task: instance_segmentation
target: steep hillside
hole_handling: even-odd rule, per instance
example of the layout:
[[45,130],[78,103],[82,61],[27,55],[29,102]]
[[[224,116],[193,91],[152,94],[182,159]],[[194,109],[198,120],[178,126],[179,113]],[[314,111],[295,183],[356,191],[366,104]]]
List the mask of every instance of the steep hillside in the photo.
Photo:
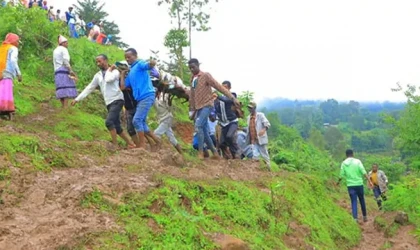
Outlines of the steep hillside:
[[[0,121],[0,249],[297,249],[359,249],[377,249],[389,244],[382,232],[373,227],[373,217],[379,212],[372,212],[370,224],[359,226],[351,217],[348,207],[348,199],[343,187],[335,187],[336,165],[327,154],[306,143],[295,130],[276,124],[273,129],[282,135],[270,145],[275,167],[272,173],[265,171],[259,162],[243,161],[199,161],[190,147],[192,127],[187,118],[187,106],[176,103],[176,135],[181,138],[185,152],[182,158],[168,145],[158,152],[153,153],[139,149],[115,151],[111,148],[104,124],[105,107],[100,93],[95,93],[75,108],[61,110],[55,98],[51,57],[57,35],[64,32],[60,26],[46,21],[43,11],[0,8],[0,38],[11,30],[21,34],[23,41],[20,60],[24,81],[15,85],[17,112],[15,122]],[[122,60],[123,52],[114,47],[104,47],[82,39],[69,41],[74,71],[79,74],[78,90],[82,89],[97,70],[93,60],[98,53],[105,53],[113,60]],[[414,238],[408,235],[405,239],[409,247],[418,247]],[[400,244],[399,234],[389,235],[396,247]],[[46,29],[34,29],[26,24],[35,24]],[[377,211],[369,196],[370,211]],[[154,128],[157,124],[152,114],[150,123]],[[379,238],[373,245],[370,236]]]

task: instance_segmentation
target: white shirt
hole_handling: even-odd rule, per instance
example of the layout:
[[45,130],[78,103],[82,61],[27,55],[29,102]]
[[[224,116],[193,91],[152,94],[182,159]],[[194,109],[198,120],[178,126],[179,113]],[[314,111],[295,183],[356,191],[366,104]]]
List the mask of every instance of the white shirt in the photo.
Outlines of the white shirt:
[[160,123],[165,120],[173,117],[172,111],[172,107],[168,104],[169,95],[167,94],[163,95],[162,93],[159,98],[156,101],[155,99],[154,105],[159,123]]
[[93,27],[93,30],[95,34],[99,34],[100,32],[100,27],[99,26],[95,24]]
[[210,135],[215,135],[216,133],[216,127],[218,122],[216,119],[213,123],[210,119],[208,121],[209,125],[209,129]]
[[69,66],[70,64],[70,56],[68,51],[67,48],[66,48],[62,46],[58,46],[54,51],[53,53],[53,57],[54,71],[56,71],[61,67],[64,65],[65,66]]
[[124,97],[119,85],[120,73],[116,69],[111,72],[107,70],[105,73],[105,77],[103,77],[103,73],[104,72],[100,71],[96,73],[91,83],[87,86],[85,88],[79,95],[75,100],[79,102],[85,98],[91,93],[99,86],[102,94],[104,98],[105,104],[108,105],[115,101],[120,100],[124,100]]
[[18,48],[12,45],[8,51],[6,66],[3,72],[3,78],[7,78],[12,79],[18,75],[21,75],[21,72],[18,63],[18,54],[19,56]]
[[70,11],[72,12],[69,11],[69,12],[71,16],[74,16],[69,19],[69,24],[75,24],[76,22],[75,18],[73,18],[75,16],[74,11]]

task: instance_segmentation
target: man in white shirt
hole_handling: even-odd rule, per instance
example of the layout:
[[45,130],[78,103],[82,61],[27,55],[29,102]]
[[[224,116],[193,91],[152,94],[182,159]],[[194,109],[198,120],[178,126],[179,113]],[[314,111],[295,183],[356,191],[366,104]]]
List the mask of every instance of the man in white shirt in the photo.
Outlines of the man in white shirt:
[[107,106],[108,114],[105,124],[111,134],[112,142],[115,146],[118,146],[117,135],[119,135],[127,144],[129,148],[134,148],[136,147],[127,134],[122,130],[120,116],[124,103],[124,97],[119,84],[120,74],[115,65],[114,64],[111,68],[108,63],[108,59],[106,55],[101,54],[96,59],[96,63],[100,70],[94,77],[92,81],[75,100],[70,104],[73,106],[78,102],[85,98],[99,86]]

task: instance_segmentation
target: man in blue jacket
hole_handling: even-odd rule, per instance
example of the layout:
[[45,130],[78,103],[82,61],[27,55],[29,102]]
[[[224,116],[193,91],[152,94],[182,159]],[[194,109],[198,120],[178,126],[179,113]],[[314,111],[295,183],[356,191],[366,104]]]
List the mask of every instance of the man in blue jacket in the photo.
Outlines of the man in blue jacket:
[[[221,127],[221,134],[219,144],[225,158],[230,159],[228,158],[240,159],[240,155],[238,155],[239,152],[237,144],[236,133],[238,129],[238,119],[237,115],[234,110],[234,102],[226,96],[219,96],[215,101],[215,107],[217,115],[219,119],[219,123]],[[229,81],[225,81],[221,84],[230,91],[231,87],[231,83]],[[231,94],[236,97],[235,93]]]
[[122,89],[131,88],[134,97],[137,103],[136,110],[133,120],[133,125],[137,132],[139,139],[139,148],[146,148],[146,136],[152,138],[158,148],[160,145],[160,139],[151,132],[147,124],[147,117],[149,112],[155,101],[155,91],[150,78],[149,71],[156,65],[156,61],[152,60],[148,62],[138,59],[137,51],[132,48],[125,51],[125,59],[130,66],[130,70],[126,78],[127,71],[122,72],[120,82]]

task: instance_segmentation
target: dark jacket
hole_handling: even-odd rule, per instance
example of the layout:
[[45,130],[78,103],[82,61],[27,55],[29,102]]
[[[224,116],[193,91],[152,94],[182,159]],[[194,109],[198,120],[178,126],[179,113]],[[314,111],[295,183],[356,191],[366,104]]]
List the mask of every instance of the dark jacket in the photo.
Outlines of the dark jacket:
[[124,106],[126,110],[130,110],[135,109],[137,105],[137,101],[135,100],[131,89],[125,89],[122,91],[124,96],[124,102],[125,100]]
[[215,107],[218,118],[221,125],[224,126],[228,125],[229,123],[234,121],[238,119],[236,112],[233,110],[234,104],[234,102],[227,97],[225,96],[219,96],[215,101]]

